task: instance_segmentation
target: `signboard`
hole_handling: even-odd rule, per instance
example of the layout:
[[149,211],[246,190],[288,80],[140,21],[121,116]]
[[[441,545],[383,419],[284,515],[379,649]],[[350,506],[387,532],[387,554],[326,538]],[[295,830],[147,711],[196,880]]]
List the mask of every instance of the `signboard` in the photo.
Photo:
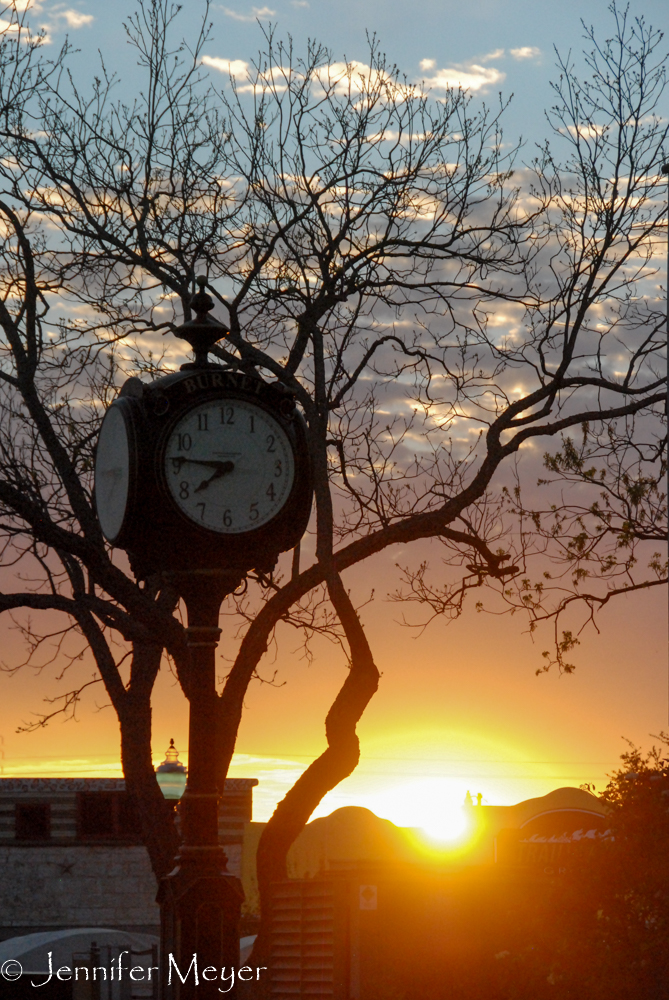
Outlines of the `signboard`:
[[377,910],[377,885],[361,885],[359,888],[359,910]]

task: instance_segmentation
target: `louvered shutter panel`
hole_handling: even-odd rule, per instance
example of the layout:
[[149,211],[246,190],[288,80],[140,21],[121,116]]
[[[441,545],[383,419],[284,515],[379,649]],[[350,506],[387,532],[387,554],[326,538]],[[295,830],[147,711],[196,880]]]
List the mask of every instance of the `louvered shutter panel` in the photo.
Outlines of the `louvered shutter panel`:
[[346,885],[335,881],[319,880],[277,883],[273,888],[272,904],[272,932],[270,958],[271,996],[277,1000],[288,1000],[319,997],[346,1000],[348,975],[348,909],[346,905]]

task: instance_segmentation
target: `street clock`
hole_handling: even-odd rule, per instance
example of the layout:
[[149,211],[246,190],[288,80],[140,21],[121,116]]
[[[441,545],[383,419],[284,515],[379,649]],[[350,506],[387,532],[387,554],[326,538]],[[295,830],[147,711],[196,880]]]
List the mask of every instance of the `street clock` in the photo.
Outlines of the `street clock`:
[[[149,382],[130,378],[103,418],[97,446],[95,468],[95,501],[101,530],[112,545],[125,549],[138,580],[163,572],[184,602],[187,615],[185,638],[191,665],[188,696],[190,706],[188,779],[180,805],[182,842],[171,873],[161,880],[158,898],[161,911],[161,950],[183,964],[195,953],[211,968],[234,966],[239,959],[239,921],[243,892],[240,881],[226,870],[226,857],[218,837],[218,773],[220,712],[217,691],[216,648],[220,634],[220,605],[251,570],[270,573],[280,553],[296,546],[307,528],[313,493],[307,430],[293,393],[279,382],[264,380],[252,367],[210,363],[207,352],[229,331],[207,315],[214,303],[204,290],[206,279],[198,279],[200,290],[189,303],[196,315],[175,332],[192,346],[195,358],[175,373]],[[183,996],[196,997],[189,985]]]
[[[178,372],[146,384],[134,377],[125,382],[118,399],[108,408],[99,433],[95,469],[95,501],[102,532],[111,543],[128,551],[139,578],[153,571],[231,568],[243,574],[252,569],[270,571],[279,553],[295,546],[305,531],[311,508],[312,485],[305,423],[296,406],[294,395],[277,382],[267,382],[255,373],[241,372],[208,362],[204,348],[196,349],[196,360]],[[192,322],[187,339],[194,341]]]

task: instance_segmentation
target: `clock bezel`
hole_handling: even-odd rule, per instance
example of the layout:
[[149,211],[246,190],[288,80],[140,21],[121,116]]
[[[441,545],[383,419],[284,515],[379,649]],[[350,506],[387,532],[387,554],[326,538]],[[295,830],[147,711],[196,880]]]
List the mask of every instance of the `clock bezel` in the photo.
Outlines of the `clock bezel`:
[[[243,389],[225,387],[200,391],[189,406],[179,408],[161,430],[156,451],[156,478],[162,499],[166,500],[172,510],[189,528],[200,536],[229,548],[238,548],[246,542],[260,541],[265,534],[270,534],[275,526],[286,517],[286,511],[295,501],[303,487],[300,474],[301,466],[305,459],[295,432],[295,416],[287,417],[279,408]],[[178,424],[191,412],[208,403],[216,401],[226,402],[236,400],[251,404],[264,411],[277,422],[285,434],[292,452],[293,466],[293,480],[291,488],[279,510],[267,521],[260,526],[238,533],[220,532],[201,524],[184,512],[173,498],[167,479],[166,460],[168,443]]]
[[[273,524],[285,516],[285,511],[295,496],[299,478],[299,457],[291,421],[287,419],[278,409],[241,390],[227,389],[217,389],[200,393],[190,406],[181,408],[165,426],[160,436],[157,451],[157,478],[161,492],[167,498],[172,507],[191,528],[203,533],[210,538],[215,538],[225,543],[246,539],[255,539],[262,533],[271,529]],[[291,451],[293,467],[293,479],[290,489],[281,505],[271,518],[260,525],[238,532],[219,531],[195,520],[179,505],[174,497],[168,481],[167,460],[167,449],[170,439],[175,432],[178,425],[194,411],[213,402],[226,402],[236,400],[255,407],[264,412],[276,422],[285,436]]]
[[[137,400],[130,397],[117,397],[107,409],[100,426],[94,457],[94,476],[93,499],[97,518],[104,537],[112,546],[124,548],[127,541],[132,537],[137,511],[140,459],[137,432],[141,424],[142,417],[141,408]],[[108,415],[113,409],[121,414],[125,430],[128,449],[128,487],[125,508],[119,530],[114,537],[107,536],[102,527],[97,504],[97,459],[99,444],[99,434]]]

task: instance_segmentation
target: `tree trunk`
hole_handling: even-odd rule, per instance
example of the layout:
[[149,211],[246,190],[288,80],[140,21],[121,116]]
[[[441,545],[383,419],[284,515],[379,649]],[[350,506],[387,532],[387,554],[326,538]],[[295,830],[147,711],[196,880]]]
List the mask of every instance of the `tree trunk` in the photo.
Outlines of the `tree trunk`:
[[251,960],[255,964],[266,959],[269,943],[271,883],[287,877],[287,854],[291,846],[325,795],[353,772],[359,760],[359,741],[355,727],[378,687],[379,675],[360,620],[338,574],[328,580],[328,591],[347,638],[350,656],[349,673],[327,716],[325,724],[328,747],[308,768],[277,806],[260,839],[257,857],[257,874],[261,908],[261,924]]
[[121,759],[127,790],[139,815],[143,842],[146,847],[154,874],[158,880],[170,872],[179,846],[179,836],[175,825],[173,809],[165,799],[158,784],[152,762],[151,741],[152,732],[151,691],[160,665],[162,650],[161,646],[135,643],[130,683],[122,709],[119,713],[121,736]]

